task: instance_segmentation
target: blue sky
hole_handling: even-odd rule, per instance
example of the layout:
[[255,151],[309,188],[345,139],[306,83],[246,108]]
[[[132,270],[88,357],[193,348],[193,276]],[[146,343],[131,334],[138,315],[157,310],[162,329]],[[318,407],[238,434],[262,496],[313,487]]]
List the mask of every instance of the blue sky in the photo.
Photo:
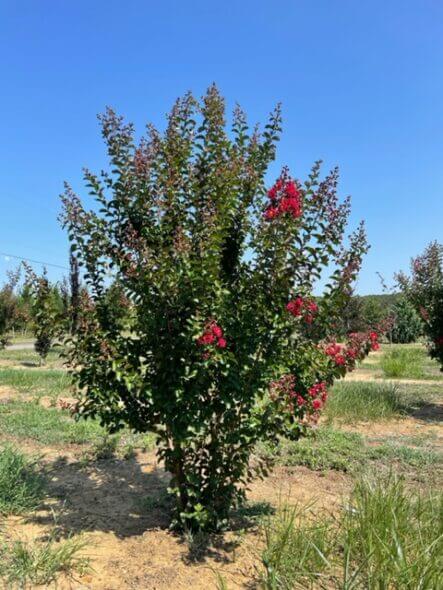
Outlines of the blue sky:
[[[0,151],[0,251],[65,266],[67,259],[67,241],[57,221],[62,183],[66,178],[81,193],[80,173],[83,165],[98,170],[107,164],[95,115],[111,104],[141,129],[148,120],[161,125],[174,99],[190,89],[198,96],[214,80],[232,107],[237,100],[247,112],[251,122],[263,120],[276,102],[283,102],[284,131],[273,173],[285,163],[296,177],[305,177],[314,159],[323,158],[326,169],[337,164],[341,167],[341,193],[353,197],[352,222],[365,218],[372,248],[366,259],[357,289],[361,294],[380,292],[377,270],[389,279],[432,239],[443,241],[443,6],[442,0],[253,0],[227,0],[216,2],[196,0],[78,0],[69,3],[56,0],[0,0],[0,111],[2,115]],[[0,281],[15,263],[0,256]],[[52,267],[50,274],[55,280],[62,271]]]

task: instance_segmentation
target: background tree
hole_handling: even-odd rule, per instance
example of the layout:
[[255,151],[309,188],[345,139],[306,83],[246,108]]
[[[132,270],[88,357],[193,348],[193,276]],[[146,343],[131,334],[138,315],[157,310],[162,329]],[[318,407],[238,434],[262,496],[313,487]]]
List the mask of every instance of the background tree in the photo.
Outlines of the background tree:
[[410,275],[401,272],[397,277],[399,284],[405,295],[420,315],[423,321],[424,331],[429,341],[429,351],[431,356],[439,361],[443,371],[443,245],[433,241],[425,250],[423,254],[412,259]]
[[17,316],[18,311],[17,298],[14,291],[19,279],[19,271],[8,273],[8,280],[0,291],[0,349],[3,349],[8,343],[10,338],[10,334],[13,329]]
[[[262,473],[266,466],[248,461],[258,440],[276,440],[277,435],[300,437],[326,401],[327,387],[376,344],[377,335],[354,335],[344,348],[333,341],[336,323],[349,299],[367,244],[362,225],[345,241],[350,201],[340,202],[337,193],[337,169],[320,181],[320,163],[315,164],[308,179],[303,184],[284,171],[266,195],[264,179],[280,133],[280,109],[274,110],[263,132],[249,130],[244,113],[236,108],[230,133],[226,130],[224,101],[214,86],[199,103],[189,94],[175,103],[163,135],[150,125],[146,136],[136,143],[133,129],[110,109],[100,118],[110,160],[110,171],[97,176],[87,170],[84,177],[89,191],[96,199],[99,206],[88,212],[68,185],[63,196],[64,222],[88,289],[82,293],[77,334],[68,353],[75,382],[82,393],[80,416],[96,416],[113,432],[127,425],[136,431],[157,433],[158,455],[172,475],[171,490],[177,497],[176,523],[193,528],[217,528],[225,523],[232,505],[244,496],[244,485],[253,474]],[[116,312],[108,272],[132,306],[124,321]],[[324,270],[333,269],[321,299],[311,295]]]
[[19,285],[17,296],[17,309],[15,321],[15,329],[21,332],[22,335],[32,331],[32,296],[30,288],[28,284],[25,282]]
[[62,299],[58,289],[51,285],[47,277],[46,271],[40,276],[36,275],[29,266],[26,265],[27,277],[27,282],[32,296],[31,303],[31,308],[35,341],[34,345],[35,351],[39,354],[41,364],[43,364],[54,342],[54,339],[60,331],[64,319],[61,314],[62,306]]
[[392,309],[393,323],[393,327],[390,333],[392,343],[409,343],[416,342],[423,333],[423,323],[413,306],[405,297],[400,297],[394,305]]

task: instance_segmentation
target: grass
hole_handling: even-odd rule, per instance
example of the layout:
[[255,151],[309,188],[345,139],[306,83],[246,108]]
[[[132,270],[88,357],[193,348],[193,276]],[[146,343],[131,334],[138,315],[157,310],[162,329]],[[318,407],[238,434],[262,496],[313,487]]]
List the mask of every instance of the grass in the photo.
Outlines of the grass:
[[82,554],[86,546],[85,540],[73,537],[61,542],[56,541],[55,536],[51,535],[44,543],[26,543],[20,540],[13,542],[0,542],[0,580],[4,581],[7,588],[25,588],[36,585],[47,587],[50,583],[55,581],[59,574],[64,573],[68,576],[74,572],[85,574],[89,568],[89,561]]
[[391,475],[386,477],[360,480],[355,486],[348,505],[342,508],[339,514],[332,516],[326,512],[316,511],[314,506],[284,508],[264,525],[263,534],[265,547],[261,556],[260,587],[265,590],[286,590],[299,588],[374,589],[388,588],[398,590],[435,590],[441,587],[441,574],[443,566],[443,494],[439,492],[422,493],[406,489],[403,481]]
[[377,460],[381,460],[385,462],[395,462],[418,469],[425,469],[432,466],[437,465],[442,463],[442,459],[438,453],[430,449],[416,448],[388,441],[380,446],[370,448],[367,453],[368,459]]
[[269,519],[263,528],[264,543],[265,548],[261,555],[262,570],[259,577],[260,588],[268,590],[291,590],[295,588],[308,588],[330,565],[329,558],[333,548],[337,544],[336,535],[332,518],[323,516],[319,518],[310,520],[308,516],[313,506],[302,506],[298,505],[293,507],[283,507],[274,518]]
[[0,370],[0,386],[7,386],[22,392],[30,392],[36,394],[42,394],[54,397],[63,393],[66,393],[70,386],[71,382],[69,375],[66,371],[54,369],[24,369],[6,368]]
[[135,434],[125,430],[118,434],[110,436],[97,420],[90,419],[77,421],[72,418],[68,411],[62,411],[56,408],[46,408],[40,405],[37,400],[27,402],[19,400],[0,405],[0,430],[4,435],[8,435],[16,440],[30,439],[40,444],[46,445],[87,444],[91,445],[90,451],[85,459],[85,464],[93,461],[114,458],[129,459],[133,457],[137,448],[145,451],[152,449],[155,443],[155,437],[152,433]]
[[45,482],[43,477],[37,467],[37,459],[27,457],[19,451],[8,445],[0,449],[0,514],[6,515],[15,514],[21,514],[36,509],[39,505],[44,495],[45,487]]
[[312,470],[321,471],[329,469],[341,471],[349,471],[364,460],[366,454],[363,436],[355,433],[349,433],[327,427],[321,427],[310,436],[294,441],[283,441],[280,452],[279,462],[285,465],[292,466],[300,465],[305,466]]
[[364,421],[387,420],[399,417],[405,410],[407,399],[401,395],[398,388],[394,385],[387,383],[355,382],[341,382],[335,385],[325,408],[325,415],[330,420],[339,420],[345,422]]
[[422,379],[426,378],[426,373],[424,369],[424,364],[426,360],[426,350],[416,347],[395,347],[384,352],[380,362],[384,375],[389,378],[399,378]]
[[83,420],[76,422],[67,412],[63,412],[55,408],[45,408],[36,401],[28,402],[14,401],[0,406],[0,429],[2,433],[20,439],[31,439],[43,444],[81,444],[95,441],[105,434],[105,430],[94,420]]
[[382,441],[377,445],[369,445],[367,440],[361,434],[337,430],[327,425],[319,428],[309,436],[296,441],[282,440],[278,448],[269,448],[265,450],[268,456],[274,456],[279,464],[287,466],[304,466],[314,471],[321,471],[332,470],[357,473],[366,467],[377,463],[380,467],[395,468],[400,471],[414,471],[421,475],[429,474],[431,470],[439,471],[443,465],[443,459],[439,454],[428,448],[416,448],[388,440]]
[[[34,367],[40,366],[40,356],[32,349],[15,350],[5,349],[0,351],[0,360],[7,361],[16,364],[21,364],[25,366]],[[55,348],[50,351],[45,361],[45,365],[61,364],[62,362],[60,356],[60,348]]]

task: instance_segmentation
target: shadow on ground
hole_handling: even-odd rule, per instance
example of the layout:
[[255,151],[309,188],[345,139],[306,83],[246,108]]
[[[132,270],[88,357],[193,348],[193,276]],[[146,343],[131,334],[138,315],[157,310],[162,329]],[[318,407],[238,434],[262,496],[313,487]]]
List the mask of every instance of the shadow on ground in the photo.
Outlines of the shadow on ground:
[[[46,466],[49,476],[47,501],[42,509],[28,517],[28,522],[53,527],[55,517],[59,538],[81,533],[90,532],[112,533],[120,539],[143,536],[148,531],[170,529],[172,505],[167,492],[170,476],[157,464],[153,454],[144,455],[126,460],[113,459],[95,462],[85,466],[78,462],[69,461],[64,457],[58,458]],[[232,552],[239,543],[236,539],[227,540],[221,534],[186,534],[175,537],[179,543],[187,546],[187,553],[183,558],[186,563],[198,563],[210,558],[219,562],[231,561]],[[244,529],[256,526],[258,517],[273,513],[273,507],[265,501],[244,505],[233,513],[231,531]]]
[[49,464],[50,481],[48,487],[48,501],[41,511],[29,519],[40,524],[53,524],[52,510],[57,516],[57,525],[62,536],[89,531],[113,532],[119,538],[141,535],[149,529],[168,528],[170,521],[170,507],[162,504],[170,477],[150,459],[139,462],[135,459],[100,461],[84,466],[77,462],[72,463],[62,457]]
[[438,423],[443,422],[443,405],[438,403],[427,402],[423,402],[419,407],[412,410],[407,413],[413,418],[427,422],[434,423]]

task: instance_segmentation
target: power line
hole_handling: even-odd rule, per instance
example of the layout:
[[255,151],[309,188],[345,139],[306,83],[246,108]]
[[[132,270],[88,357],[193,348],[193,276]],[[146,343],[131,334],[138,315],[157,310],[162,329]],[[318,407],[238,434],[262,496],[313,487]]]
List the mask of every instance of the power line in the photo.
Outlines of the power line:
[[35,260],[24,257],[19,256],[2,252],[0,252],[0,255],[9,258],[13,258],[19,260],[24,261],[35,264],[39,264],[45,266],[49,266],[65,270],[69,270],[69,268],[64,266],[52,263]]

